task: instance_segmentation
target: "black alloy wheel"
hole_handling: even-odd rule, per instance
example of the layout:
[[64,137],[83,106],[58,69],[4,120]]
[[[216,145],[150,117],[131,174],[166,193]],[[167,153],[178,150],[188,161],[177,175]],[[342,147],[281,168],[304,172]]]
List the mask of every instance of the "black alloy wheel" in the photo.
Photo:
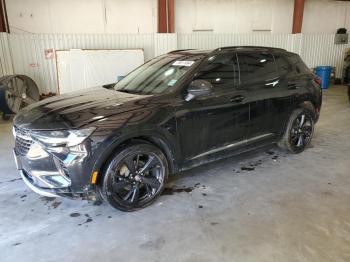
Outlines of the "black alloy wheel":
[[306,146],[310,143],[312,137],[313,131],[313,121],[310,116],[305,112],[301,112],[298,116],[294,121],[290,132],[290,141],[291,147],[293,147],[295,152],[299,151],[303,151]]
[[314,119],[311,112],[307,109],[300,108],[294,111],[290,117],[286,128],[285,133],[282,139],[279,143],[279,146],[288,150],[293,153],[300,153],[305,150],[305,149],[310,143],[313,136],[314,128]]
[[103,186],[103,193],[108,202],[114,207],[123,211],[133,211],[149,205],[159,196],[163,189],[168,175],[168,167],[166,159],[163,153],[155,146],[148,144],[139,144],[130,146],[125,149],[118,152],[110,162],[106,171]]

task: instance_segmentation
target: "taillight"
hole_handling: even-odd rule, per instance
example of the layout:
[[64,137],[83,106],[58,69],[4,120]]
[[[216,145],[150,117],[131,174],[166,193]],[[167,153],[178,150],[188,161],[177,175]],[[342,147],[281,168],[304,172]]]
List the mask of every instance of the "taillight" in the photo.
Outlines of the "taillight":
[[316,77],[315,75],[314,80],[318,85],[321,85],[321,79],[317,76]]

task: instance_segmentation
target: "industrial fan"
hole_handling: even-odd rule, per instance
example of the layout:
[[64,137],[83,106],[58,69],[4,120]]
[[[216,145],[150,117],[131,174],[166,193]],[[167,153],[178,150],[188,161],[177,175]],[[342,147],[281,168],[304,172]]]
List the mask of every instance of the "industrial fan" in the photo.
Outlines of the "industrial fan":
[[22,108],[30,104],[37,102],[40,98],[40,94],[38,88],[36,84],[30,77],[23,75],[9,75],[0,78],[0,109],[3,113],[3,119],[8,119],[9,115],[18,113]]

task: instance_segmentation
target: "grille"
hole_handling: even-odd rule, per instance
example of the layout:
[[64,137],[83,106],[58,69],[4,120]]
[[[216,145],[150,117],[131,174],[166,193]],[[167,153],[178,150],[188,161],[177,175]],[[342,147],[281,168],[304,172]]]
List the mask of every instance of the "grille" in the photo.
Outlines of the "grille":
[[28,152],[30,148],[30,147],[33,143],[33,142],[29,134],[29,132],[28,130],[20,129],[16,127],[15,128],[16,137],[15,144],[15,149],[18,154],[22,155],[26,155]]
[[64,176],[65,174],[68,178],[69,177],[69,173],[67,168],[65,164],[62,160],[58,159],[57,158],[58,162],[58,165],[59,163],[60,167],[64,173]]

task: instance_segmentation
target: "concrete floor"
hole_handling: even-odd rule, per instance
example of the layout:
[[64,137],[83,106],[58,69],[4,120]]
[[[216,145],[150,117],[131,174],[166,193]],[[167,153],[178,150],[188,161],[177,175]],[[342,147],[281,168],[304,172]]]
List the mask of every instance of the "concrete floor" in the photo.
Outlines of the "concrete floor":
[[119,212],[106,205],[94,206],[88,202],[64,199],[46,199],[28,190],[17,174],[11,154],[12,143],[11,122],[0,122],[0,164],[2,172],[0,182],[0,261],[192,261],[350,261],[350,107],[344,87],[334,87],[324,93],[324,105],[312,144],[308,150],[298,155],[287,154],[276,147],[221,161],[194,169],[172,179],[167,187],[186,188],[190,191],[164,195],[152,206],[138,212],[130,213]]

